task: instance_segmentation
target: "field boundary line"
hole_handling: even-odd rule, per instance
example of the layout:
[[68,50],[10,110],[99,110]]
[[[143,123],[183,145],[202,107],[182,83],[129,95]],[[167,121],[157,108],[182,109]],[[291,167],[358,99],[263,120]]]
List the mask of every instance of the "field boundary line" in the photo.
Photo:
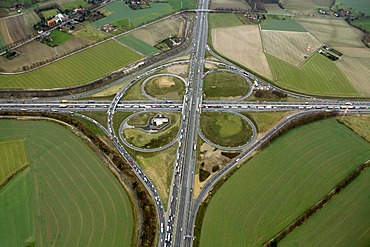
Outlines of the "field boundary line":
[[27,163],[21,167],[14,172],[10,174],[6,177],[4,179],[2,183],[0,183],[0,190],[2,189],[14,178],[28,167],[29,167],[29,164]]
[[277,234],[271,239],[264,244],[264,247],[271,247],[276,246],[279,241],[283,239],[286,235],[290,233],[300,226],[312,216],[325,206],[329,202],[333,199],[334,196],[338,194],[344,189],[362,173],[365,170],[370,166],[370,159],[359,166],[354,170],[346,177],[334,188],[325,196],[318,202],[310,208],[304,213],[284,229]]

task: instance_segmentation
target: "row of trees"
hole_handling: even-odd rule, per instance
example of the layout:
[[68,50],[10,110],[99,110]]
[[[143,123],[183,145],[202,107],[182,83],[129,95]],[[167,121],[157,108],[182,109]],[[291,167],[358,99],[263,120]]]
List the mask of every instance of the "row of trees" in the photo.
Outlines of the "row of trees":
[[[1,115],[10,116],[36,116],[52,118],[65,122],[77,128],[86,136],[90,139],[92,143],[102,151],[114,164],[122,172],[125,177],[125,181],[128,181],[127,185],[131,190],[135,192],[135,197],[137,198],[143,220],[142,225],[142,229],[140,239],[140,246],[148,246],[152,247],[154,244],[157,231],[157,215],[153,200],[144,186],[131,169],[131,168],[122,157],[118,151],[109,147],[100,137],[95,135],[81,120],[64,114],[60,114],[39,112],[1,112]],[[87,145],[91,145],[88,141]]]

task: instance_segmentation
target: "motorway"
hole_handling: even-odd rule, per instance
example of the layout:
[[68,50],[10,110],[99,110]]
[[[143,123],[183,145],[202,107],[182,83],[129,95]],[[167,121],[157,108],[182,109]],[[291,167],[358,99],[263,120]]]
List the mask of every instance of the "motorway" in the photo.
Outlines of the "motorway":
[[[0,99],[0,111],[49,112],[71,114],[89,120],[103,130],[106,135],[110,137],[114,145],[131,167],[150,193],[154,201],[158,215],[158,246],[192,246],[193,238],[194,222],[198,208],[214,184],[241,161],[258,148],[277,131],[292,120],[303,115],[319,112],[360,113],[370,113],[370,101],[320,100],[307,96],[289,92],[278,88],[235,66],[229,62],[219,57],[220,62],[204,61],[205,49],[218,58],[207,46],[208,24],[207,8],[208,10],[209,0],[200,0],[193,32],[194,38],[190,46],[191,56],[190,60],[183,60],[153,65],[125,78],[131,80],[115,96],[112,101],[80,100],[70,100],[79,96],[87,96],[87,93],[56,99]],[[163,203],[154,185],[150,179],[126,150],[115,133],[113,126],[113,118],[115,113],[120,111],[131,112],[137,114],[148,112],[181,112],[182,116],[179,131],[175,138],[170,144],[178,142],[178,146],[172,179],[167,210],[164,209]],[[258,139],[255,128],[253,132],[253,136],[246,144],[238,148],[243,150],[240,155],[206,182],[197,198],[193,198],[193,191],[195,167],[197,159],[197,148],[198,136],[203,137],[199,128],[200,112],[228,112],[238,114],[242,112],[273,112],[275,111],[294,111],[295,113],[289,116],[264,135]],[[148,96],[148,100],[126,101],[122,99],[132,85],[165,68],[177,64],[189,64],[189,75],[186,83],[186,92],[183,101],[169,100],[159,100]],[[250,91],[244,97],[231,101],[203,101],[203,69],[205,63],[211,63],[224,67],[223,71],[230,71],[241,75],[249,81]],[[243,101],[252,91],[252,84],[251,80],[255,86],[259,85],[282,92],[300,101],[294,102],[273,102]],[[83,112],[107,112],[107,127],[84,115]],[[106,87],[94,90],[94,92],[104,89]],[[120,83],[124,80],[121,79],[114,83]],[[215,146],[227,150],[227,147]],[[150,150],[150,152],[158,151],[162,149]],[[253,123],[249,122],[253,129]]]

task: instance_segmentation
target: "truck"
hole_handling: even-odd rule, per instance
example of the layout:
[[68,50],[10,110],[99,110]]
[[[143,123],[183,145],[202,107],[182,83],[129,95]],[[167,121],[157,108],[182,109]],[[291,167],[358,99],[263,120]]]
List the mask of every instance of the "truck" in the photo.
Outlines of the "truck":
[[67,103],[69,101],[65,99],[64,99],[60,101],[62,102],[60,103]]
[[182,143],[180,141],[179,144],[179,149],[181,147]]

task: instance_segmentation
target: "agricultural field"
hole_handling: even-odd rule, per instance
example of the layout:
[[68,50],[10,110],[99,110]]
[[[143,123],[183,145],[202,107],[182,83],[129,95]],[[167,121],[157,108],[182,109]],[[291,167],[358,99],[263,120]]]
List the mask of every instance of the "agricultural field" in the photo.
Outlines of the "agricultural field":
[[235,61],[256,72],[268,78],[272,78],[272,74],[267,59],[263,50],[261,37],[259,30],[258,25],[248,25],[244,26],[240,26],[224,28],[218,28],[212,30],[212,43],[215,49],[220,53],[225,56],[230,58]]
[[73,32],[73,36],[89,41],[92,43],[98,42],[103,40],[109,37],[109,34],[102,32],[92,28],[87,27],[83,27],[83,28],[77,31]]
[[282,20],[270,19],[264,20],[266,21],[261,22],[261,29],[264,30],[286,31],[297,32],[307,32],[307,30],[302,27],[299,23],[292,19]]
[[6,45],[6,44],[0,32],[0,49]]
[[[114,41],[109,41],[93,47],[58,61],[46,66],[33,71],[21,74],[11,75],[0,75],[0,88],[35,88],[39,89],[44,88],[59,88],[83,84],[99,78],[113,71],[121,68],[142,58],[139,54],[121,45]],[[99,60],[99,64],[95,62]]]
[[288,12],[297,15],[304,15],[308,14],[315,15],[319,15],[318,10],[320,8],[326,9],[328,10],[330,6],[332,1],[330,0],[280,0],[280,2],[287,11]]
[[157,99],[172,100],[180,100],[184,97],[185,91],[185,86],[183,82],[179,79],[175,77],[171,76],[159,76],[154,78],[153,78],[146,83],[145,88],[145,92],[151,96],[157,98]]
[[195,0],[185,0],[181,1],[175,0],[168,0],[168,3],[177,11],[183,9],[196,9],[197,7],[197,1]]
[[238,0],[212,0],[211,2],[210,9],[229,9],[238,10],[247,11],[251,10],[251,8],[247,2],[248,1]]
[[45,19],[46,20],[50,19],[51,18],[52,18],[59,13],[58,9],[49,9],[51,10],[46,10],[41,12],[43,16]]
[[370,31],[370,19],[358,19],[351,22],[354,25],[367,30],[368,31]]
[[122,186],[105,165],[87,145],[77,136],[61,125],[44,121],[32,121],[0,120],[0,139],[5,140],[17,138],[24,138],[28,153],[29,167],[16,176],[1,190],[0,195],[1,208],[0,215],[1,222],[8,222],[0,225],[0,241],[7,246],[47,246],[51,245],[62,246],[78,245],[95,246],[107,245],[112,246],[131,246],[134,229],[134,221],[132,209],[129,198]]
[[67,41],[55,47],[51,47],[47,45],[35,40],[28,43],[16,49],[20,54],[20,55],[10,60],[9,60],[4,57],[0,57],[0,70],[7,72],[16,72],[23,71],[24,66],[30,68],[34,65],[47,60],[55,59],[62,56],[70,53],[86,46],[91,42],[79,38],[73,37]]
[[323,56],[317,53],[315,54],[299,68],[277,58],[267,54],[267,58],[276,84],[293,90],[307,93],[320,95],[345,96],[358,96],[359,94],[341,70],[337,67],[335,63]]
[[250,126],[248,122],[247,122],[239,116],[231,113],[219,112],[215,113],[211,112],[205,112],[207,113],[202,113],[200,121],[200,127],[203,134],[207,139],[216,144],[226,147],[235,147],[240,146],[244,144],[249,140],[252,135],[252,131]]
[[200,239],[200,246],[260,246],[271,238],[317,202],[358,166],[370,158],[370,144],[358,136],[344,125],[340,124],[335,119],[328,119],[305,125],[294,129],[274,141],[262,151],[255,155],[248,161],[220,187],[213,195],[204,216]]
[[321,42],[328,44],[334,47],[338,46],[355,47],[365,47],[361,40],[363,33],[359,30],[351,26],[343,20],[339,19],[325,18],[320,18],[316,19],[312,18],[295,18],[300,24]]
[[209,16],[209,28],[211,29],[225,27],[242,26],[243,24],[240,20],[235,14],[229,13],[210,13]]
[[359,0],[337,0],[336,2],[340,3],[338,4],[343,4],[347,6],[348,8],[352,8],[352,9],[365,14],[368,16],[370,15],[370,3],[369,1]]
[[370,236],[368,233],[370,230],[369,213],[370,207],[369,193],[370,183],[370,169],[364,171],[342,191],[337,195],[331,201],[299,227],[285,237],[278,245],[281,246],[366,246],[370,243]]
[[203,93],[205,94],[204,99],[210,100],[219,99],[233,99],[236,97],[240,97],[246,94],[249,90],[249,86],[246,80],[241,76],[237,74],[225,72],[215,72],[205,76],[203,84]]
[[27,154],[25,146],[24,139],[12,139],[14,140],[0,141],[0,158],[1,162],[0,169],[0,189],[5,181],[22,168],[26,166],[28,162]]
[[29,35],[28,31],[26,27],[25,21],[22,15],[18,15],[16,16],[3,19],[0,19],[0,34],[2,35],[3,39],[6,44],[11,44],[21,40],[28,37]]
[[33,1],[31,0],[7,0],[5,1],[1,1],[0,4],[0,9],[3,8],[8,8],[12,6],[13,4],[13,3],[17,2],[30,5],[29,4],[41,2],[38,0]]
[[116,38],[116,40],[131,48],[144,55],[145,56],[151,56],[161,51],[152,46],[129,34],[125,34],[127,35],[122,35]]
[[150,3],[151,8],[137,10],[133,10],[127,5],[122,1],[116,1],[108,4],[101,9],[104,11],[108,11],[110,14],[103,18],[94,22],[89,24],[93,27],[97,27],[106,24],[111,24],[117,21],[124,19],[130,19],[131,24],[135,27],[145,24],[158,19],[161,17],[168,15],[174,12],[174,10],[170,4],[166,3]]
[[[317,51],[321,44],[314,36],[307,32],[286,32],[278,31],[262,30],[262,40],[265,51],[267,53],[285,61],[293,65],[297,66],[301,64],[305,61],[308,56]],[[279,40],[279,42],[275,41]]]
[[[350,57],[344,56],[343,58],[336,62],[336,64],[340,70],[344,73],[361,96],[370,97],[370,86],[368,80],[370,77],[370,56],[366,57]],[[365,53],[370,53],[370,51],[366,51]],[[362,49],[367,49],[366,47]]]
[[32,204],[33,206],[32,195],[33,192],[31,187],[32,181],[29,167],[10,180],[5,187],[0,190],[0,222],[4,223],[0,225],[0,239],[3,246],[31,246],[35,241],[35,231],[33,223],[33,215]]
[[[171,142],[176,136],[179,130],[180,124],[180,120],[181,116],[176,113],[166,113],[163,115],[170,118],[170,123],[167,127],[160,131],[150,133],[149,131],[145,131],[139,128],[133,128],[135,129],[128,128],[123,130],[123,135],[127,141],[137,147],[149,149],[158,148],[167,144]],[[159,113],[150,113],[146,114],[142,114],[136,117],[136,116],[129,120],[127,124],[134,126],[145,126],[148,124],[149,118],[157,115]]]
[[85,7],[89,6],[88,2],[83,0],[59,0],[58,2],[63,10],[67,9],[72,10],[76,8],[79,8],[80,6]]
[[33,25],[41,20],[39,16],[35,13],[33,9],[24,9],[23,12],[23,16],[26,28],[29,34],[35,33],[37,32],[33,29]]
[[173,173],[173,167],[175,163],[177,145],[179,144],[175,143],[174,145],[164,150],[157,152],[146,153],[134,151],[127,148],[128,152],[135,157],[135,160],[140,166],[144,171],[155,186],[161,198],[165,208],[167,207],[167,203],[169,195],[169,190]]
[[343,123],[356,133],[361,137],[367,141],[370,142],[370,115],[366,114],[358,114],[354,115],[347,115],[337,116],[337,120],[342,123]]
[[272,14],[286,15],[287,14],[285,10],[280,8],[278,4],[264,4],[264,8],[266,9],[267,13]]
[[181,18],[177,15],[176,16],[154,23],[130,32],[131,35],[135,37],[152,46],[153,46],[159,43],[165,39],[172,35],[172,36],[177,35],[180,23]]

